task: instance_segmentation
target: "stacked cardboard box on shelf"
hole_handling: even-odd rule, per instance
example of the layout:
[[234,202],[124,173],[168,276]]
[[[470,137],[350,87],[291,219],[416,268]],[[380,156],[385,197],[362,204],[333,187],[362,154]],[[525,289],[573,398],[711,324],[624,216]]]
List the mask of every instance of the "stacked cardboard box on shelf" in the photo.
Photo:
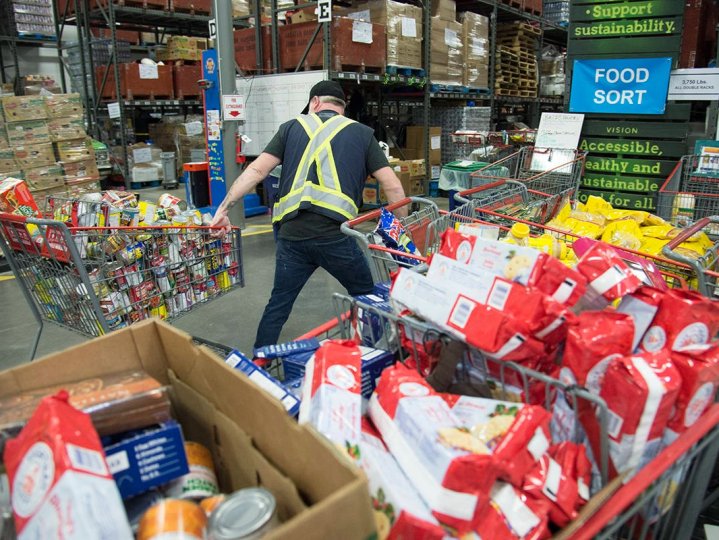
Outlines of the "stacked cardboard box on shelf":
[[538,82],[537,57],[538,40],[542,30],[526,22],[515,22],[498,25],[497,34],[495,94],[500,95],[530,97],[536,97]]
[[[408,159],[402,160],[395,157],[391,157],[389,163],[397,176],[399,178],[406,196],[416,196],[425,193],[424,181],[426,172],[426,164],[424,159]],[[386,204],[388,201],[384,191],[376,179],[371,176],[367,178],[363,192],[363,204],[372,206]]]
[[557,51],[555,48],[550,46],[545,48],[542,54],[541,65],[541,81],[540,90],[542,96],[563,96],[565,92],[565,86],[566,80],[565,69],[566,55]]
[[464,73],[464,47],[462,37],[463,24],[453,21],[449,21],[436,17],[432,18],[431,36],[430,77],[433,83],[462,86]]
[[352,18],[386,26],[386,35],[387,65],[418,69],[422,68],[422,51],[423,19],[422,8],[389,0],[375,0],[358,5],[353,13],[348,16]]
[[31,35],[35,37],[39,35],[50,37],[56,35],[53,13],[53,0],[3,0],[0,4],[0,34],[7,36],[26,36]]
[[0,175],[23,178],[39,205],[44,208],[44,199],[49,195],[65,193],[69,190],[99,190],[99,175],[91,142],[84,130],[82,105],[78,94],[57,94],[49,96],[11,96],[2,98],[4,123],[0,149]]
[[490,55],[489,32],[489,18],[470,12],[466,12],[461,14],[462,26],[462,38],[464,53],[463,86],[475,88],[486,88],[490,85],[488,75]]
[[149,128],[149,135],[154,145],[160,148],[165,152],[174,152],[176,156],[176,162],[178,175],[182,173],[182,164],[193,161],[193,152],[204,151],[205,147],[204,126],[201,115],[189,115],[185,117],[176,117],[166,116],[161,123],[151,124]]
[[201,61],[202,57],[202,51],[208,49],[208,40],[204,38],[185,36],[170,36],[167,40],[166,46],[157,50],[157,59],[164,61],[174,61],[178,60],[195,61]]

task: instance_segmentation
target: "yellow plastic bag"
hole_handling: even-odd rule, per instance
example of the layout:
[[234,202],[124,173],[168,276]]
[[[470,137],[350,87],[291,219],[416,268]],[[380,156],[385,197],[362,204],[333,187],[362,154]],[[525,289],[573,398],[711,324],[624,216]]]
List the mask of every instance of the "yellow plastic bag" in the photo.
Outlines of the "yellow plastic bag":
[[641,246],[643,236],[637,222],[631,219],[617,221],[611,222],[606,226],[602,235],[602,241],[622,248],[634,250],[639,250]]

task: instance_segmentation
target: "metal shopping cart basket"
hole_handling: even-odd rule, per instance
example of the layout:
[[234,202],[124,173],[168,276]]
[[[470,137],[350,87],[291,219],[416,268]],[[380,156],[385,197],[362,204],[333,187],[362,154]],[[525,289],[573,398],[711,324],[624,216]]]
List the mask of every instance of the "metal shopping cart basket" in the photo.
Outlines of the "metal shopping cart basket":
[[[682,157],[660,188],[657,199],[657,214],[675,226],[684,227],[702,218],[719,215],[719,166],[716,162],[716,158],[697,155],[690,155]],[[710,229],[711,236],[719,237],[719,226],[715,226]]]
[[490,184],[497,181],[496,167],[503,166],[508,170],[508,175],[502,179],[520,181],[526,185],[528,189],[543,193],[549,196],[575,198],[579,187],[586,157],[586,152],[575,150],[553,149],[544,149],[531,146],[522,148],[517,152],[480,170],[471,174],[474,185]]
[[[411,266],[415,260],[419,263],[423,261],[422,257],[387,248],[381,245],[381,241],[374,232],[381,213],[381,208],[366,213],[354,219],[343,223],[340,228],[344,234],[356,239],[367,258],[375,283],[388,280],[391,272],[402,266]],[[393,211],[407,206],[408,216],[399,219],[405,230],[421,254],[425,254],[432,249],[425,242],[427,226],[438,219],[440,215],[439,209],[435,203],[429,199],[418,197],[410,197],[384,207],[386,210]]]
[[485,132],[464,131],[460,130],[451,135],[451,142],[458,151],[456,154],[461,154],[463,159],[474,159],[491,163],[504,159],[514,153],[519,146],[533,144],[536,136],[536,130],[517,130],[513,131]]
[[[516,363],[487,358],[461,344],[424,322],[410,317],[401,317],[340,294],[333,297],[337,318],[298,337],[302,339],[311,338],[356,339],[358,330],[369,344],[385,339],[384,347],[396,351],[399,360],[420,369],[427,353],[439,355],[442,348],[460,356],[457,378],[479,391],[489,391],[492,398],[526,402],[531,395],[533,403],[541,404],[556,414],[559,396],[573,412],[584,404],[596,408],[601,425],[600,472],[598,481],[593,490],[593,497],[576,520],[553,538],[560,539],[634,539],[671,540],[691,538],[693,526],[701,511],[712,501],[705,498],[707,485],[719,451],[719,403],[710,407],[698,421],[633,477],[621,476],[609,482],[606,475],[608,444],[606,429],[606,403],[600,398],[574,385],[569,385]],[[563,440],[575,440],[579,433],[579,422],[575,414],[574,423],[557,432]],[[475,377],[476,373],[485,374],[489,371],[494,373],[495,387],[482,386]],[[364,324],[358,315],[363,314]]]
[[240,231],[236,228],[222,238],[214,236],[210,227],[69,227],[61,222],[0,213],[0,245],[38,323],[38,329],[31,349],[31,359],[35,356],[45,321],[53,323],[89,337],[94,337],[153,316],[171,320],[244,284]]

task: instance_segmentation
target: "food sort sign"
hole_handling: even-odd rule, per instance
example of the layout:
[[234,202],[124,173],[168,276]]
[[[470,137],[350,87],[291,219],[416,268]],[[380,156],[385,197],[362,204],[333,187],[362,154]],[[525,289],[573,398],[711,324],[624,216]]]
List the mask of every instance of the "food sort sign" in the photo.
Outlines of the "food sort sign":
[[574,113],[646,114],[663,114],[665,110],[671,65],[671,58],[631,58],[633,59],[575,60],[573,71],[569,110]]

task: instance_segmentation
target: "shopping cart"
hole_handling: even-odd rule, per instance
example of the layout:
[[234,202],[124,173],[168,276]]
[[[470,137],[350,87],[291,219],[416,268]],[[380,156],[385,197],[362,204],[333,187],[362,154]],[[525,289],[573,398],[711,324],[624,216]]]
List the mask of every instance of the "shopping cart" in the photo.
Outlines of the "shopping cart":
[[578,191],[586,157],[586,152],[577,150],[545,149],[528,146],[522,148],[517,152],[478,171],[471,174],[474,185],[492,184],[499,179],[495,173],[497,166],[504,166],[508,171],[507,177],[502,179],[521,181],[531,190],[560,198],[575,198]]
[[94,337],[153,316],[171,320],[244,284],[240,231],[236,228],[222,238],[214,236],[210,227],[69,227],[61,222],[0,213],[0,246],[38,323],[38,329],[32,345],[30,358],[34,358],[45,322],[53,323],[89,337]]
[[[366,213],[352,220],[346,221],[341,225],[341,229],[344,234],[356,239],[367,258],[375,283],[387,281],[391,273],[401,266],[411,266],[414,261],[420,263],[424,261],[423,257],[391,249],[381,245],[381,241],[374,231],[381,213],[381,208]],[[408,216],[399,219],[405,230],[421,254],[425,254],[433,247],[427,245],[425,240],[427,226],[438,219],[440,215],[439,207],[432,200],[419,197],[410,197],[384,207],[390,211],[408,207]]]
[[472,189],[461,191],[455,194],[454,198],[456,202],[462,205],[471,203],[476,208],[483,208],[512,217],[523,219],[536,223],[547,223],[556,216],[561,208],[571,200],[570,192],[552,195],[543,192],[528,188],[526,184],[515,180],[499,179],[494,182],[478,186]]
[[[659,190],[657,201],[657,214],[677,227],[685,227],[697,220],[707,217],[719,215],[719,168],[715,162],[716,158],[698,155],[689,155],[681,158]],[[719,236],[719,225],[710,229],[711,236]]]
[[[391,350],[397,350],[399,360],[408,365],[419,367],[428,350],[439,357],[444,349],[461,355],[456,373],[458,378],[465,378],[470,388],[496,399],[527,401],[527,397],[557,414],[557,408],[553,406],[560,395],[572,411],[578,411],[581,405],[596,407],[601,427],[599,466],[600,470],[599,481],[593,489],[593,497],[573,523],[555,535],[554,539],[663,539],[670,540],[691,538],[693,526],[703,508],[711,501],[705,498],[710,477],[719,452],[719,403],[710,407],[698,421],[633,477],[620,476],[609,482],[606,474],[608,443],[606,432],[606,403],[600,398],[574,385],[569,385],[516,363],[489,359],[463,346],[457,349],[455,340],[417,319],[395,315],[340,294],[333,297],[337,317],[297,338],[342,339],[367,339],[371,342],[385,339],[384,345]],[[486,387],[471,377],[476,370],[486,374],[490,365],[494,365],[496,387]],[[577,416],[575,414],[576,429],[555,430],[566,440],[575,440],[579,433]],[[359,320],[359,313],[363,313],[365,323]]]
[[719,227],[719,216],[709,216],[700,219],[684,229],[662,249],[662,254],[669,259],[692,269],[696,288],[704,296],[715,299],[719,299],[719,242],[715,242],[702,256],[684,250],[679,246],[700,232],[710,233]]
[[520,130],[477,132],[460,130],[451,135],[451,142],[458,151],[456,154],[461,154],[463,158],[489,162],[495,162],[509,156],[522,145],[533,144],[536,136],[536,130]]

